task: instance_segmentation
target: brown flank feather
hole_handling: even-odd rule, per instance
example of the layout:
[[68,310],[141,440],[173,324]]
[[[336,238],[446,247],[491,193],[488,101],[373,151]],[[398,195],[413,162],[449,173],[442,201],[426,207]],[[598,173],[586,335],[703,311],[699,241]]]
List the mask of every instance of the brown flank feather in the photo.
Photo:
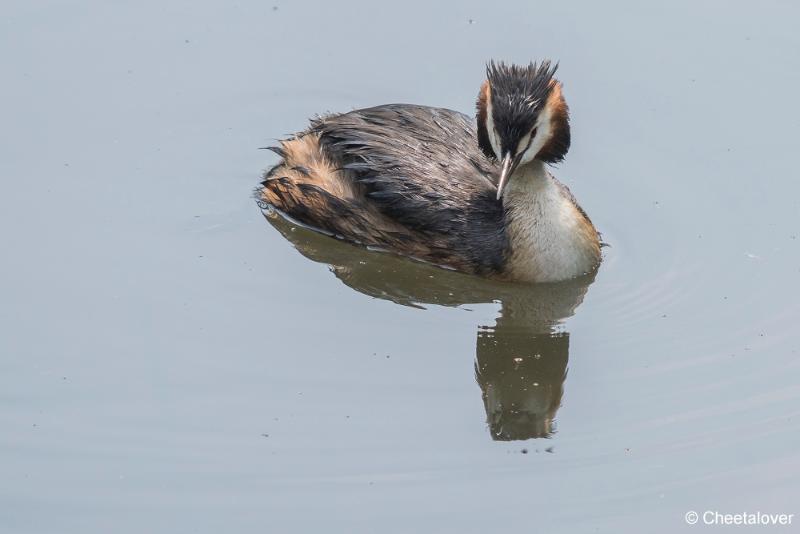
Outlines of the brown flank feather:
[[395,222],[378,210],[372,202],[367,201],[363,189],[348,171],[331,161],[321,144],[317,133],[307,131],[292,139],[282,141],[279,150],[273,150],[284,155],[283,161],[265,173],[261,186],[256,193],[256,197],[304,224],[335,236],[367,246],[380,248],[438,265],[446,265],[465,272],[474,271],[473,266],[451,252],[447,243],[415,231]]

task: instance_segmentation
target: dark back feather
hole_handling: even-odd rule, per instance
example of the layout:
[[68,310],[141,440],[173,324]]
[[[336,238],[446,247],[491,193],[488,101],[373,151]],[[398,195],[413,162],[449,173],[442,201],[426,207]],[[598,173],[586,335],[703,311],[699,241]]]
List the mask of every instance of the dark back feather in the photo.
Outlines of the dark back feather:
[[501,203],[496,200],[497,165],[489,161],[478,146],[475,122],[465,115],[451,110],[404,104],[394,104],[359,110],[340,115],[322,118],[312,123],[311,131],[319,134],[322,148],[334,161],[338,161],[364,189],[367,198],[385,215],[415,231],[445,242],[453,252],[461,255],[478,267],[479,273],[500,272],[509,246],[504,231],[504,211]]

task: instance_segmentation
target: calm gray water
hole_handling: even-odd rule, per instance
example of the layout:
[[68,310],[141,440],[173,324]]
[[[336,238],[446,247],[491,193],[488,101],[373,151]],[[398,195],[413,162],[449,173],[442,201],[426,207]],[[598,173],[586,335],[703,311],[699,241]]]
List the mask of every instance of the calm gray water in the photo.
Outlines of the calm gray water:
[[[716,530],[684,522],[686,511],[795,513],[800,492],[800,303],[800,183],[794,160],[800,123],[799,8],[792,3],[670,2],[659,5],[534,2],[405,3],[293,2],[11,2],[0,19],[0,176],[2,180],[0,302],[0,531],[12,533],[271,532],[679,532]],[[523,62],[544,57],[557,58],[573,118],[573,149],[555,174],[570,186],[610,244],[597,277],[548,288],[510,289],[351,247],[264,216],[249,195],[274,155],[256,149],[303,127],[313,114],[400,101],[471,111],[489,57]],[[750,527],[760,531],[795,532],[799,519],[790,527]]]

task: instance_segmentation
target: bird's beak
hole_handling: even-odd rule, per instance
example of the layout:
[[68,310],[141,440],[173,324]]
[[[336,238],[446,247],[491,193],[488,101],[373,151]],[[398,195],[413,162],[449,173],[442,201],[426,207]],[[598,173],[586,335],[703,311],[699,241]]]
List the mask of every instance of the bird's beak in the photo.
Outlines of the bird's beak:
[[497,200],[500,200],[509,178],[513,174],[520,162],[521,158],[519,157],[513,158],[510,152],[503,157],[501,164],[501,172],[499,181],[497,187]]

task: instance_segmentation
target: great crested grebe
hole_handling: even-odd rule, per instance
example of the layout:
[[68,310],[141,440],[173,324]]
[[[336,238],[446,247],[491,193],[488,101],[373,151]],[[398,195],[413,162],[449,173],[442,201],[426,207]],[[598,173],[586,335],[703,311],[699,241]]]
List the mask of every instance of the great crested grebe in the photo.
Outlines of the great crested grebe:
[[468,273],[512,281],[551,282],[573,278],[595,270],[601,259],[599,234],[567,188],[547,172],[546,165],[563,161],[570,144],[569,118],[560,83],[553,76],[557,67],[547,61],[521,66],[490,62],[477,101],[477,124],[466,115],[445,109],[403,104],[391,104],[315,119],[307,130],[271,149],[284,159],[266,173],[256,197],[297,221],[338,237]]

